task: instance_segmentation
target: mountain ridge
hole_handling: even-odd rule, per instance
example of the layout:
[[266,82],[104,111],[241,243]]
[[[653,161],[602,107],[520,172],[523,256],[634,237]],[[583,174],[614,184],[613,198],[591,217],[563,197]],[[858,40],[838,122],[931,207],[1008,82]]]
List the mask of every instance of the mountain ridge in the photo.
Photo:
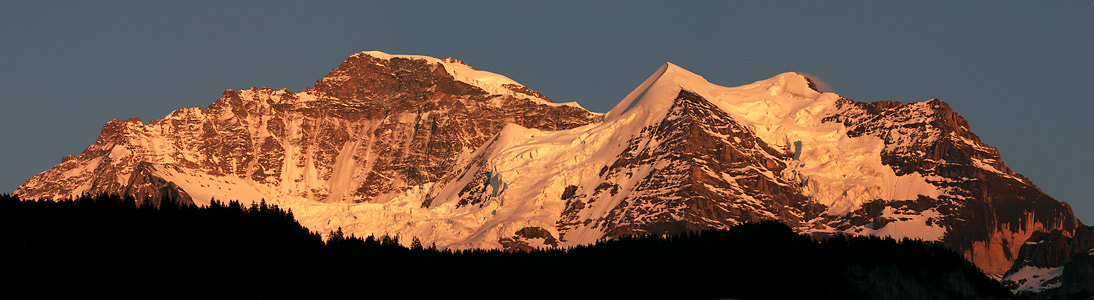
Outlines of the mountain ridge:
[[[352,55],[313,86],[295,93],[271,89],[229,90],[209,107],[181,109],[146,125],[135,119],[107,122],[99,139],[82,153],[27,181],[14,193],[25,198],[64,198],[86,193],[116,193],[157,201],[165,196],[200,204],[219,198],[253,202],[263,199],[293,210],[303,225],[323,233],[339,227],[358,235],[410,235],[446,248],[548,247],[589,244],[605,238],[637,234],[670,234],[706,228],[724,228],[745,222],[779,220],[804,233],[821,236],[833,234],[871,235],[941,241],[996,277],[1019,273],[1019,254],[1037,232],[1059,232],[1067,238],[1087,232],[1065,203],[1056,201],[1002,163],[997,150],[980,142],[965,120],[940,99],[905,104],[893,101],[862,103],[819,89],[807,75],[791,72],[738,87],[721,87],[668,61],[606,114],[588,112],[576,104],[559,104],[505,76],[478,70],[458,60],[364,52]],[[1078,252],[1082,250],[1054,248],[1036,252]]]

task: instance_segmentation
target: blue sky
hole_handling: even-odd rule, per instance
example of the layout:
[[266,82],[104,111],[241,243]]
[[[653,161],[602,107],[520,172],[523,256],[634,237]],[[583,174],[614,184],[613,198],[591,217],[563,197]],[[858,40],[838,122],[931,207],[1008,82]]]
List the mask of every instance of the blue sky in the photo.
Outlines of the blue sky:
[[298,90],[311,85],[350,54],[367,50],[459,58],[480,69],[501,73],[560,102],[576,101],[592,111],[605,112],[667,60],[725,86],[742,85],[791,70],[811,74],[830,84],[835,92],[858,101],[894,100],[908,102],[941,98],[967,119],[983,141],[999,149],[1005,162],[1058,200],[1069,202],[1083,221],[1094,222],[1094,200],[1084,188],[1094,186],[1090,175],[1094,103],[1094,1],[987,1],[975,3],[950,1],[902,3],[789,1],[709,2],[546,2],[537,4],[474,1],[306,2],[299,1],[150,3],[158,1],[102,2],[4,1],[0,6],[0,105],[0,169],[0,191],[10,192],[28,178],[60,162],[61,156],[77,154],[94,141],[105,121],[136,116],[146,122],[183,107],[208,106],[226,89],[244,89],[254,86]]

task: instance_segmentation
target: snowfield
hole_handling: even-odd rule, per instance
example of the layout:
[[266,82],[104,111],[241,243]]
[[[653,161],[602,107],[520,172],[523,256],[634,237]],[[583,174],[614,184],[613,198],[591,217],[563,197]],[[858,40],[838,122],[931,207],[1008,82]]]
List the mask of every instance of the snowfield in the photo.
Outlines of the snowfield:
[[[923,196],[935,198],[945,193],[917,172],[898,176],[892,167],[882,163],[882,150],[905,146],[871,136],[849,137],[847,125],[825,121],[825,117],[838,113],[841,95],[816,91],[804,74],[791,72],[734,88],[714,84],[694,73],[666,62],[596,123],[564,130],[540,130],[509,123],[477,149],[457,154],[455,167],[441,181],[414,185],[358,203],[354,197],[378,155],[361,149],[371,149],[375,139],[353,139],[332,153],[328,173],[318,168],[317,143],[302,143],[304,128],[321,127],[325,124],[305,122],[302,115],[287,115],[281,120],[265,115],[239,115],[226,108],[211,116],[199,108],[178,109],[166,118],[144,126],[137,120],[117,123],[131,142],[109,148],[107,156],[83,165],[61,164],[61,178],[94,178],[97,164],[126,162],[128,158],[150,163],[149,173],[181,188],[199,205],[207,205],[211,199],[237,200],[246,205],[262,200],[291,210],[305,227],[324,233],[339,229],[351,235],[394,235],[407,244],[413,238],[449,249],[498,249],[502,240],[525,228],[538,228],[563,237],[559,224],[568,204],[566,192],[588,198],[571,217],[575,220],[600,220],[629,199],[656,192],[654,187],[640,185],[649,175],[667,170],[683,171],[684,166],[659,162],[636,165],[609,179],[603,173],[630,147],[653,149],[662,147],[663,140],[647,137],[642,140],[643,130],[662,124],[681,91],[693,93],[712,103],[769,146],[788,154],[789,159],[766,154],[788,166],[779,173],[759,170],[765,177],[801,185],[802,194],[825,207],[825,215],[842,216],[873,200],[910,200]],[[213,118],[224,124],[238,123],[245,116],[252,144],[271,143],[284,154],[279,170],[256,170],[257,161],[186,152],[204,138],[196,135],[170,140],[162,137],[170,132],[198,132],[204,118]],[[423,60],[442,68],[456,80],[478,87],[498,102],[504,96],[522,96],[540,105],[581,107],[576,104],[557,104],[520,90],[524,86],[500,74],[474,69],[461,61],[420,56],[389,55],[373,50],[351,56],[376,58],[372,64],[394,64],[393,59]],[[939,211],[908,212],[886,209],[883,217],[894,219],[883,227],[858,227],[852,233],[869,234],[936,241],[946,234],[946,229],[931,221]],[[323,98],[312,92],[251,90],[238,92],[243,99],[254,99],[259,110],[282,104],[312,107]],[[699,170],[731,184],[728,188],[708,185],[712,192],[736,197],[733,207],[764,207],[760,200],[743,194],[741,186],[734,184],[749,178],[704,170]],[[593,243],[605,237],[604,226],[586,221],[566,230],[561,246]],[[186,162],[226,163],[236,170],[253,170],[278,175],[260,182],[239,176],[191,170]],[[408,125],[428,115],[401,113],[344,127],[371,133],[389,118]],[[120,168],[114,179],[118,186],[126,186],[133,170]],[[349,78],[335,72],[320,81],[345,83]],[[68,197],[89,191],[90,183],[68,190]],[[732,146],[741,139],[708,132]],[[286,136],[280,136],[267,125],[276,119]],[[894,132],[897,141],[916,142],[910,138],[900,139],[908,132]],[[776,219],[770,211],[759,209],[757,214]],[[820,224],[812,232],[835,231]],[[921,113],[927,114],[930,108],[921,104]],[[610,193],[601,193],[609,180]],[[638,210],[661,209],[647,205]],[[934,140],[939,132],[926,132]],[[483,192],[468,192],[481,186]]]
[[[399,236],[405,244],[415,237],[443,248],[500,248],[499,239],[513,236],[516,231],[526,227],[541,227],[559,237],[556,226],[566,204],[560,197],[568,186],[580,186],[585,194],[598,185],[601,169],[613,163],[643,128],[661,123],[681,89],[695,93],[717,105],[771,146],[795,152],[784,173],[767,176],[784,176],[801,182],[807,196],[827,207],[827,214],[841,215],[859,208],[863,203],[874,200],[910,200],[921,196],[938,197],[942,192],[917,173],[897,176],[892,168],[881,163],[881,153],[888,145],[873,136],[849,137],[845,125],[821,120],[835,111],[839,94],[815,92],[804,75],[790,72],[740,87],[722,87],[671,63],[666,63],[608,113],[601,122],[567,130],[544,131],[511,124],[474,152],[465,156],[466,166],[456,179],[413,187],[403,193],[386,195],[380,203],[319,202],[296,196],[286,195],[286,191],[304,189],[317,180],[310,162],[302,166],[290,165],[288,156],[281,175],[286,179],[309,173],[307,181],[271,186],[231,176],[196,175],[171,168],[158,168],[155,174],[177,184],[200,204],[207,204],[210,199],[235,199],[247,204],[262,200],[292,210],[302,224],[323,234],[341,228],[345,233],[358,236],[379,235]],[[939,240],[947,229],[927,223],[930,214],[906,215],[887,208],[885,215],[898,220],[879,228],[860,228],[859,234]],[[501,75],[476,70],[460,62],[417,56],[392,56],[377,51],[358,54],[388,59],[395,57],[427,60],[441,64],[457,79],[498,94],[513,93],[503,85],[517,83]],[[669,166],[648,166],[634,170],[617,185],[624,188],[614,195],[606,195],[580,212],[582,218],[597,219],[629,197],[636,181],[653,170]],[[337,199],[355,184],[347,181],[352,171],[350,158],[339,155],[329,187],[332,199]],[[486,201],[478,205],[459,205],[461,191],[481,174],[488,176]],[[590,244],[605,236],[600,227],[582,225],[566,234],[565,245]],[[427,197],[435,199],[428,208],[420,205]],[[314,101],[314,96],[298,95],[299,101]],[[646,147],[657,147],[656,140]],[[302,125],[290,122],[289,128]]]

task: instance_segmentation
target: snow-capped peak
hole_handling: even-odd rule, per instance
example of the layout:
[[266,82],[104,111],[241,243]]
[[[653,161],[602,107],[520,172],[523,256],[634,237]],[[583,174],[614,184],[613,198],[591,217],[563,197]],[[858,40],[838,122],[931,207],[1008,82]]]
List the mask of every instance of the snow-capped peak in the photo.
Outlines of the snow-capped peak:
[[604,117],[604,122],[635,121],[642,126],[633,126],[629,137],[637,133],[636,128],[652,125],[664,119],[682,89],[699,95],[733,117],[736,122],[747,127],[764,142],[776,148],[801,151],[786,176],[802,178],[810,183],[805,187],[806,195],[829,207],[828,212],[836,214],[845,213],[859,208],[863,203],[874,199],[895,200],[915,199],[919,195],[938,197],[938,190],[917,174],[899,176],[889,167],[882,164],[880,155],[885,146],[883,141],[875,137],[848,137],[844,126],[834,123],[827,123],[822,120],[837,110],[838,94],[817,92],[814,82],[804,74],[793,72],[782,73],[771,78],[736,87],[724,87],[709,82],[703,77],[671,63],[665,63],[652,75]]
[[669,62],[666,62],[644,82],[629,94],[609,112],[605,116],[604,121],[606,122],[614,120],[624,115],[641,114],[658,119],[671,107],[672,101],[682,88],[698,85],[712,85],[705,78]]
[[796,95],[804,97],[812,97],[820,94],[816,87],[815,82],[806,75],[798,72],[785,72],[768,79],[759,81],[742,87],[743,88],[753,87],[767,89],[772,95],[783,94],[787,94]]
[[420,60],[424,60],[431,64],[438,64],[443,67],[456,80],[478,87],[491,94],[498,95],[509,95],[530,98],[544,104],[554,104],[552,101],[535,93],[529,93],[530,90],[523,85],[505,76],[491,72],[479,70],[460,60],[452,57],[440,59],[434,57],[419,55],[396,55],[378,51],[366,51],[349,56],[352,58],[363,56],[368,56],[382,60],[389,60],[397,58]]
[[658,112],[654,116],[660,116],[672,105],[672,101],[681,89],[697,93],[708,99],[717,99],[721,95],[735,95],[750,94],[754,96],[783,96],[771,100],[790,99],[794,100],[807,99],[815,99],[822,94],[817,89],[814,81],[806,75],[796,72],[785,72],[768,79],[737,87],[729,88],[710,83],[707,79],[670,62],[666,62],[644,82],[607,113],[604,120],[610,121],[626,114]]

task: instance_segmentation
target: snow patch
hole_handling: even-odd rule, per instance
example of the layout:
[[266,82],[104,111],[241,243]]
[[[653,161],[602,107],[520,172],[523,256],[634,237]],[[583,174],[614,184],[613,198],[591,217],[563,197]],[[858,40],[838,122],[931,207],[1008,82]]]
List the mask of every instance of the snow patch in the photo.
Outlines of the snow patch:
[[1004,277],[1004,281],[1011,281],[1017,284],[1016,292],[1030,292],[1037,293],[1042,291],[1056,288],[1061,286],[1061,282],[1057,278],[1062,275],[1063,267],[1049,268],[1045,268],[1030,266],[1025,266],[1014,273]]
[[1003,177],[1012,179],[1021,182],[1021,179],[1012,175],[1006,173],[996,168],[991,164],[995,160],[974,158],[973,157],[972,162],[975,167],[997,174]]
[[946,234],[947,229],[938,223],[942,216],[937,210],[933,209],[923,211],[918,213],[904,210],[898,210],[892,207],[886,207],[878,218],[887,220],[883,226],[876,228],[878,225],[872,222],[864,226],[851,231],[855,235],[870,235],[882,237],[890,237],[894,239],[916,239],[926,241],[939,241]]
[[214,199],[222,202],[237,201],[245,205],[259,202],[268,196],[260,190],[257,185],[251,181],[234,176],[216,176],[193,170],[186,170],[171,166],[159,165],[154,167],[152,174],[178,186],[188,194],[197,205],[207,205]]
[[399,58],[419,60],[424,60],[430,63],[439,64],[444,67],[447,72],[457,80],[480,88],[491,94],[498,95],[509,95],[521,98],[526,98],[531,99],[539,104],[545,104],[555,106],[575,106],[580,107],[575,102],[561,103],[554,103],[549,100],[513,91],[508,86],[524,87],[525,86],[505,76],[491,72],[478,70],[460,61],[452,59],[440,59],[432,57],[419,55],[395,55],[377,51],[365,51],[351,56],[365,55],[385,60],[390,60],[394,58]]

